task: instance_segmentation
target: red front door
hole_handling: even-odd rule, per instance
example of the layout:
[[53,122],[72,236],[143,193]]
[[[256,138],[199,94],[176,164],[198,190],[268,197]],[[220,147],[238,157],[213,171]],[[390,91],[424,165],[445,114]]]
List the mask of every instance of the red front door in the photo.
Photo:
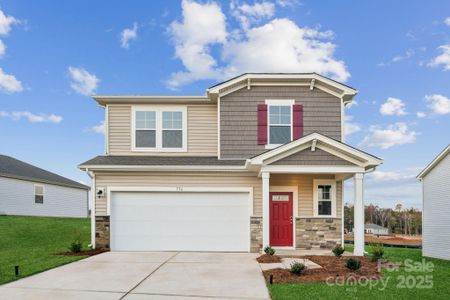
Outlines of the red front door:
[[272,192],[269,194],[270,200],[270,246],[293,246],[293,223],[292,193],[288,192]]

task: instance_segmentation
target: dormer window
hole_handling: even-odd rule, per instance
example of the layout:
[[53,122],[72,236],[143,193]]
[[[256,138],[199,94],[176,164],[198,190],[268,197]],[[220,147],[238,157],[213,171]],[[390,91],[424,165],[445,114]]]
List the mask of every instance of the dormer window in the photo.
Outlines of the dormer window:
[[156,106],[135,106],[132,111],[133,117],[132,123],[133,127],[132,150],[135,151],[172,152],[185,152],[187,147],[186,128],[186,107],[178,106]]

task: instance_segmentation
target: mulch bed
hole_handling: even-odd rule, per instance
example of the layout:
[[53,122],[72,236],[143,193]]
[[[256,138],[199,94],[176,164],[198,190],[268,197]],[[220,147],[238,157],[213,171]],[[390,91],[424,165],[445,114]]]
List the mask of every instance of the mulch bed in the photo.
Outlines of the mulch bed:
[[101,249],[94,249],[90,250],[84,250],[77,253],[69,252],[71,251],[56,253],[56,255],[65,256],[91,256],[99,254],[105,252],[107,252],[107,250]]
[[367,258],[363,257],[354,257],[361,260],[362,264],[361,269],[354,271],[349,269],[345,266],[346,260],[350,257],[342,257],[340,258],[332,256],[302,256],[301,258],[305,258],[310,260],[315,263],[319,264],[323,268],[305,270],[301,275],[295,275],[286,269],[275,269],[263,271],[263,275],[269,284],[270,275],[273,275],[273,283],[295,283],[318,282],[336,282],[337,279],[342,280],[350,278],[356,280],[362,278],[373,279],[377,279],[381,278],[381,274],[378,271],[376,262],[374,262]]
[[264,254],[260,256],[256,259],[258,262],[259,263],[280,263],[282,258],[276,255],[272,255]]

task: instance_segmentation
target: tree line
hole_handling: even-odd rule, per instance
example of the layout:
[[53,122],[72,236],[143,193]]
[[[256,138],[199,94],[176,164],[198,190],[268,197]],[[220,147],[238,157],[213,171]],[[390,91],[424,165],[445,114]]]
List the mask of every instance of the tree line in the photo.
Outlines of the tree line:
[[[365,207],[365,223],[373,223],[388,228],[390,233],[413,235],[422,234],[422,212],[414,208],[403,208],[401,204],[397,204],[394,209],[388,208],[382,208],[375,205],[371,204]],[[346,203],[344,207],[344,227],[347,232],[352,232],[354,225],[354,206]]]

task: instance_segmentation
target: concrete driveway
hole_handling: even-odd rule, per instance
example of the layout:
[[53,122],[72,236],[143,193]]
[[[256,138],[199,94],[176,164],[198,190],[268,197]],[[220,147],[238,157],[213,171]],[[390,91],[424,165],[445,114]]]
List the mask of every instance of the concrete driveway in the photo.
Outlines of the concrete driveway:
[[0,291],[1,299],[100,299],[122,299],[137,300],[151,299],[164,300],[173,299],[177,300],[212,299],[270,299],[259,265],[255,260],[258,255],[246,253],[209,253],[187,252],[108,252],[63,266],[1,286]]

